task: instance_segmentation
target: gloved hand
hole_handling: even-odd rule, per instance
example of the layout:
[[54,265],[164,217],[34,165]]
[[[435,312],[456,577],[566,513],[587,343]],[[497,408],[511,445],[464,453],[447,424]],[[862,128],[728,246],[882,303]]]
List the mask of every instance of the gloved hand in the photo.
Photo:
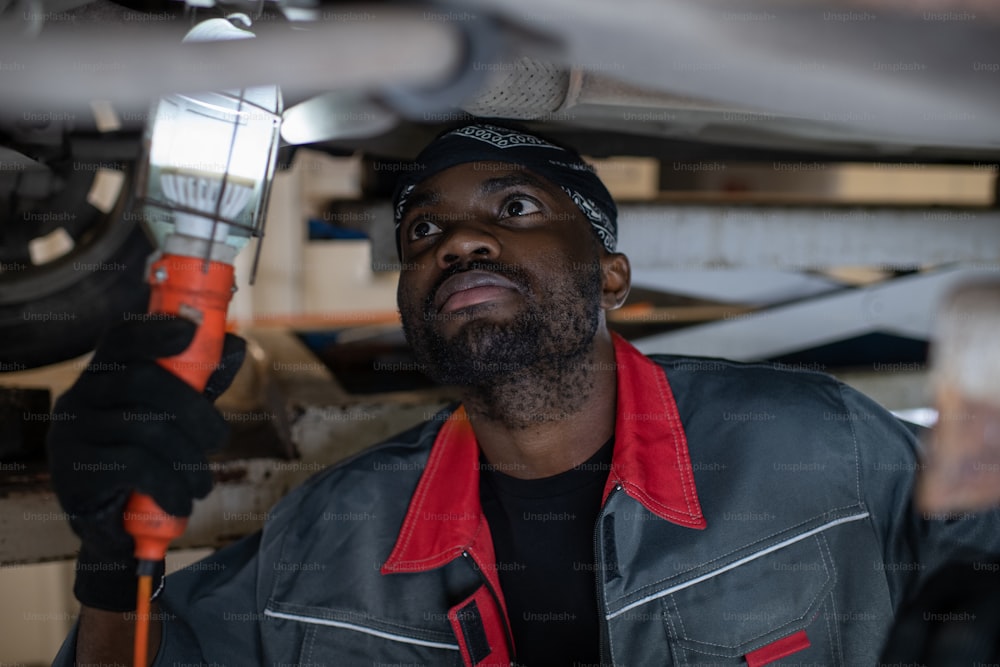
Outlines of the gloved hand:
[[74,590],[77,599],[89,606],[115,612],[135,609],[135,565],[133,539],[123,529],[123,510],[133,489],[152,496],[159,506],[175,516],[189,516],[193,499],[208,495],[214,480],[205,455],[225,443],[229,427],[211,403],[231,383],[245,356],[245,340],[227,333],[221,363],[209,380],[204,395],[156,363],[155,359],[176,355],[189,346],[197,326],[184,318],[134,320],[112,328],[75,384],[56,403],[46,444],[53,487],[75,533],[81,538]]

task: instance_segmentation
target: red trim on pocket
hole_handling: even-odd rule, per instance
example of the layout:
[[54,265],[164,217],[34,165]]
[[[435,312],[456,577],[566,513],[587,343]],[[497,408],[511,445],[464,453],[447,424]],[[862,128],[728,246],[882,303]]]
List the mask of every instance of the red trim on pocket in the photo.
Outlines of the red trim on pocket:
[[[504,620],[488,587],[484,584],[472,595],[450,609],[447,614],[460,648],[464,664],[479,667],[510,667],[510,658],[507,647]],[[489,654],[476,663],[472,663],[472,656],[458,617],[458,612],[474,601],[480,615],[483,629],[489,646]]]
[[745,657],[748,667],[762,667],[787,656],[812,646],[804,629],[793,634],[778,640],[747,653]]

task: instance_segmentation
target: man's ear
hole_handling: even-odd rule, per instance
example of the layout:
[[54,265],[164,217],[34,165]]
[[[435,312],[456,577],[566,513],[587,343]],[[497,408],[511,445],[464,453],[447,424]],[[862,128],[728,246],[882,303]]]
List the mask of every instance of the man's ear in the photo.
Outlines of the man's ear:
[[628,258],[624,254],[603,252],[600,259],[602,269],[603,285],[601,303],[603,310],[613,310],[623,305],[629,293],[631,284],[631,268]]

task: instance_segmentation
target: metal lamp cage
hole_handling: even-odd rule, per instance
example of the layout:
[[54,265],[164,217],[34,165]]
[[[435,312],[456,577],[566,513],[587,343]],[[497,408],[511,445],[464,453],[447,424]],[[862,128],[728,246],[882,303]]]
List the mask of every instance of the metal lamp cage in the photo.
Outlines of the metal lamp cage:
[[[204,259],[206,264],[212,256],[215,244],[224,243],[236,250],[242,249],[251,236],[261,237],[276,163],[280,134],[282,103],[280,89],[275,86],[261,86],[232,91],[172,95],[159,100],[152,107],[144,138],[144,155],[137,179],[136,200],[142,208],[144,220],[160,248],[171,233],[206,241]],[[252,269],[255,274],[260,247],[258,242]]]

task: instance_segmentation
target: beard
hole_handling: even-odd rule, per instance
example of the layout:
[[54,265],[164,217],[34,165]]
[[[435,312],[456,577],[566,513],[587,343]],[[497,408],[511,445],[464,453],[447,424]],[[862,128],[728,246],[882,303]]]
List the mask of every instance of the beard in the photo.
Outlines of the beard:
[[[485,416],[517,427],[567,416],[588,396],[593,386],[586,368],[600,321],[601,269],[595,253],[594,260],[571,270],[567,267],[553,273],[561,278],[550,285],[543,301],[534,293],[526,272],[511,265],[480,261],[446,271],[421,304],[399,302],[404,332],[418,360],[431,378],[440,383],[466,388],[468,407]],[[524,308],[511,321],[497,322],[484,315],[456,313],[450,318],[467,320],[449,340],[445,338],[437,325],[445,317],[435,311],[432,300],[440,284],[456,273],[473,269],[486,270],[502,275],[519,287],[524,299]]]

